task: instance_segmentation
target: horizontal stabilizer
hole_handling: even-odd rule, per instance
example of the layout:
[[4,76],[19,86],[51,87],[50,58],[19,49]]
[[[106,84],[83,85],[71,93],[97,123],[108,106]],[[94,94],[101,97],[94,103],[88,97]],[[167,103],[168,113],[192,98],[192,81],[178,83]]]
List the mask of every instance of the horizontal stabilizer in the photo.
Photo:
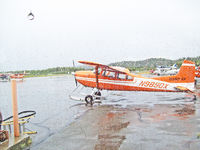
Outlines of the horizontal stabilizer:
[[192,92],[192,91],[185,87],[181,86],[176,86],[175,89],[176,89],[183,92]]

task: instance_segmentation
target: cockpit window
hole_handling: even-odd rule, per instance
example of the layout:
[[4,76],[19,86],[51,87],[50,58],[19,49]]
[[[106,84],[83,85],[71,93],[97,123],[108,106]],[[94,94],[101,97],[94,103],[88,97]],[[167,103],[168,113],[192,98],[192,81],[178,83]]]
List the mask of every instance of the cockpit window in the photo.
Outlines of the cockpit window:
[[126,74],[123,74],[119,73],[118,78],[121,79],[126,79]]
[[[101,72],[102,68],[98,68],[98,76]],[[95,69],[91,72],[95,73]]]
[[115,72],[108,71],[104,70],[102,73],[102,77],[103,76],[111,78],[115,78]]
[[102,76],[106,76],[106,70],[103,70],[102,75]]
[[98,68],[98,75],[101,73],[102,69],[103,68]]

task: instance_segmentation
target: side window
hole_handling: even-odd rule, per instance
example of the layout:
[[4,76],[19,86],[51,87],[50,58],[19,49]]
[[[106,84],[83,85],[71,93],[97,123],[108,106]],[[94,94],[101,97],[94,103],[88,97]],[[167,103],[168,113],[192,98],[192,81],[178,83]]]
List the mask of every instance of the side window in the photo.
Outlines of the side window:
[[119,73],[118,78],[121,79],[126,79],[126,74],[123,74]]
[[127,78],[129,80],[133,80],[133,77],[128,75]]
[[109,72],[108,77],[115,78],[115,72]]
[[133,80],[133,77],[128,75],[119,73],[118,75],[118,79],[121,79],[126,80],[124,79],[129,80]]
[[102,69],[100,68],[98,68],[98,76],[100,74]]
[[102,75],[102,76],[106,76],[106,70],[103,70]]

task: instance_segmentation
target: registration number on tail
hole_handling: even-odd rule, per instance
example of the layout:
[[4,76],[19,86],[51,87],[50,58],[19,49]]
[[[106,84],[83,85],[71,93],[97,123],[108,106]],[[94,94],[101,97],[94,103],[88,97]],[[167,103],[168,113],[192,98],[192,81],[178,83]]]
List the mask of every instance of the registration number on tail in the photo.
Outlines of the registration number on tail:
[[139,85],[139,86],[143,87],[156,88],[167,89],[167,88],[169,84],[162,83],[156,82],[145,81],[141,81]]

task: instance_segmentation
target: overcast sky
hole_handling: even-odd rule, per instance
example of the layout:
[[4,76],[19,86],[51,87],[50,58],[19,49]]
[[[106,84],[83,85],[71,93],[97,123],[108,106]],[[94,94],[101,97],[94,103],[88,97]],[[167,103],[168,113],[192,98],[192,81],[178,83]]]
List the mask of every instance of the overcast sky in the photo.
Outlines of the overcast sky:
[[[200,56],[200,0],[0,0],[0,71],[12,70],[39,69],[61,66],[72,66],[72,60],[85,60],[98,62],[107,64],[112,62],[128,60],[141,60],[153,57],[158,57],[174,59],[182,57],[192,56]],[[28,20],[27,16],[30,11],[36,16],[34,20]]]

